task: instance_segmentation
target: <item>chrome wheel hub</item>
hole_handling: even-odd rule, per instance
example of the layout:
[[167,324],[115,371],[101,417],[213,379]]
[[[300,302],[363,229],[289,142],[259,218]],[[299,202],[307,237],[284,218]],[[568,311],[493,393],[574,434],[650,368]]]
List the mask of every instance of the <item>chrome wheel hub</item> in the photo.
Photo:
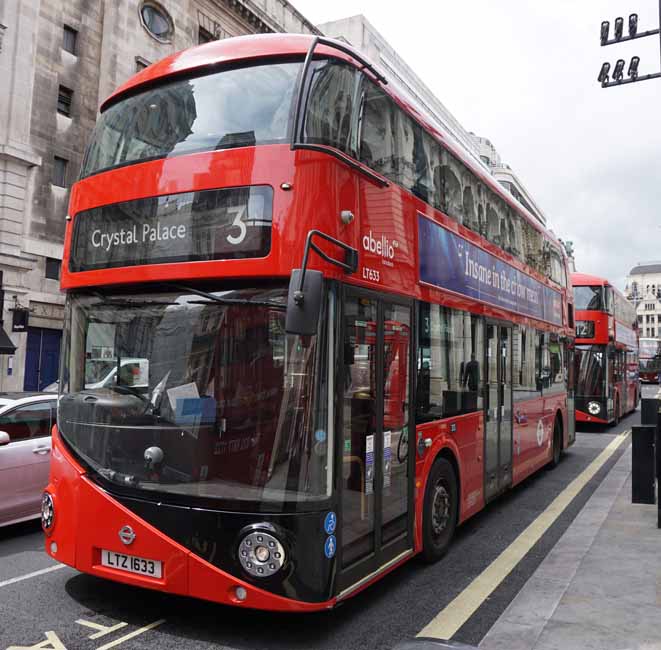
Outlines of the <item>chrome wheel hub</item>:
[[432,528],[432,532],[435,537],[439,537],[447,527],[450,516],[450,496],[445,486],[441,482],[435,486],[432,507],[432,518],[431,522]]

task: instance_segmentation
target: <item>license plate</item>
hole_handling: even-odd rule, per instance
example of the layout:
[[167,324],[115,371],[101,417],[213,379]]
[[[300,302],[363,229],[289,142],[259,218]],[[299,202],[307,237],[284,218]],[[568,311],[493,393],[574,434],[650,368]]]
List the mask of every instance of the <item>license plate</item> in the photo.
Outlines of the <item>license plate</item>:
[[156,578],[162,578],[162,561],[147,559],[106,550],[102,550],[101,557],[101,564],[107,567]]

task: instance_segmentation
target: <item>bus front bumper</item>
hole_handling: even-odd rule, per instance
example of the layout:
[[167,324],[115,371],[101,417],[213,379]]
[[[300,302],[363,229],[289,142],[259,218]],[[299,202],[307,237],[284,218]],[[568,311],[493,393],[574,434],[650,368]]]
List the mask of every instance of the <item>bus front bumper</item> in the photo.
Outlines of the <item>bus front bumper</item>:
[[[49,496],[42,521],[45,533],[45,550],[53,559],[90,575],[148,589],[207,600],[223,604],[274,611],[307,612],[326,610],[334,607],[338,599],[334,598],[320,602],[307,602],[272,593],[215,566],[169,537],[125,507],[85,475],[84,471],[65,450],[58,434],[54,430],[50,481],[45,491]],[[116,562],[120,556],[135,558],[134,567],[143,568],[150,562],[160,563],[160,575],[149,576],[131,572],[131,562]],[[114,566],[108,566],[108,554],[112,554]]]

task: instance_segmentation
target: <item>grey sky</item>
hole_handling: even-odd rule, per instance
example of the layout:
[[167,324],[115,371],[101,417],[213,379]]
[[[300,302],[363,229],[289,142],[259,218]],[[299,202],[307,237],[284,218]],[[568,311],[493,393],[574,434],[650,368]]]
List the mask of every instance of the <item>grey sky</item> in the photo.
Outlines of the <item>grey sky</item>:
[[659,41],[653,37],[603,48],[599,45],[599,29],[602,18],[612,22],[617,15],[625,17],[625,31],[629,13],[639,13],[639,31],[658,27],[658,3],[654,0],[555,0],[549,3],[530,0],[484,0],[388,3],[373,0],[321,2],[317,0],[293,0],[294,5],[315,24],[361,13],[367,17],[467,129],[490,138],[506,163],[510,164],[550,219],[550,225],[560,237],[574,241],[578,271],[603,275],[623,288],[625,274],[640,260],[661,259],[661,79],[605,90],[595,81],[602,62],[624,58],[627,64],[634,53],[641,57],[640,74],[659,71]]

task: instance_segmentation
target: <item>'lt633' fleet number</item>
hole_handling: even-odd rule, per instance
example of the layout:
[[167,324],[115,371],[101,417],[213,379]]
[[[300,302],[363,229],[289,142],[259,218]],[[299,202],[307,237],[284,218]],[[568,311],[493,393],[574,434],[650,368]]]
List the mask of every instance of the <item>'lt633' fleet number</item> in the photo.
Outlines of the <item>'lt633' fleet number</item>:
[[376,282],[380,282],[380,272],[371,268],[363,267],[362,274],[363,279],[365,279]]

